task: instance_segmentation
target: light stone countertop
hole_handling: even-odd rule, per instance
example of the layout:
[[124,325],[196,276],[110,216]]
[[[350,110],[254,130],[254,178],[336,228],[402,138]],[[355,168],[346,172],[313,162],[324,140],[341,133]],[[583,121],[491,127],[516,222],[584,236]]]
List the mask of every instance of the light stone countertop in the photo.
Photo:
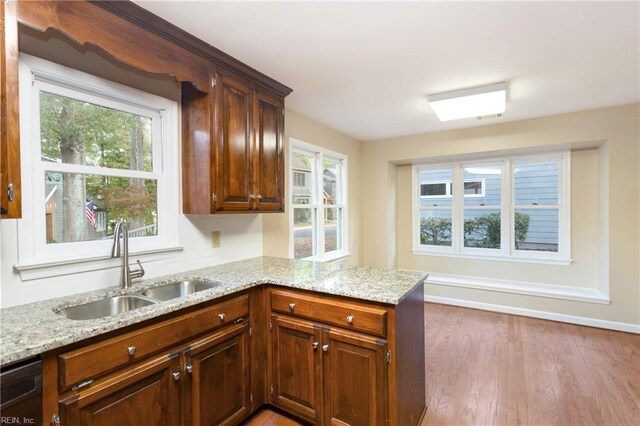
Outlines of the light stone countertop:
[[[355,267],[332,263],[324,263],[269,257],[259,257],[137,282],[128,290],[112,287],[71,296],[0,309],[0,365],[4,366],[54,349],[207,301],[263,284],[272,284],[364,300],[396,305],[417,285],[425,280],[427,274],[407,271],[394,271],[375,268]],[[197,278],[218,282],[214,288],[129,311],[125,313],[94,320],[71,320],[55,313],[61,309],[117,295],[130,294],[179,280]]]

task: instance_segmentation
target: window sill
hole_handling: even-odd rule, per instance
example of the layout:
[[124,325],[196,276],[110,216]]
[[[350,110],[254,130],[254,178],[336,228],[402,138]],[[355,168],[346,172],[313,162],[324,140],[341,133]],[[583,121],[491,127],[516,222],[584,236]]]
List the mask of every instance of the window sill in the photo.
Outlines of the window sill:
[[301,260],[307,260],[325,263],[339,262],[345,260],[351,256],[351,253],[347,252],[339,252],[337,253],[328,255],[321,258],[316,256],[305,258]]
[[567,259],[559,258],[555,259],[541,258],[511,257],[507,256],[485,255],[462,253],[453,253],[438,251],[432,251],[421,249],[415,249],[411,252],[416,255],[427,256],[433,256],[477,260],[483,260],[503,262],[512,262],[525,263],[540,264],[561,265],[565,266],[573,264],[573,260],[569,258]]
[[[122,263],[122,258],[113,258],[106,255],[104,256],[99,256],[59,260],[53,261],[46,261],[26,263],[19,263],[14,265],[14,269],[20,274],[22,281],[26,281],[74,274],[121,267]],[[183,250],[183,246],[170,246],[170,247],[132,252],[128,253],[130,257],[146,257],[150,255],[181,251]]]

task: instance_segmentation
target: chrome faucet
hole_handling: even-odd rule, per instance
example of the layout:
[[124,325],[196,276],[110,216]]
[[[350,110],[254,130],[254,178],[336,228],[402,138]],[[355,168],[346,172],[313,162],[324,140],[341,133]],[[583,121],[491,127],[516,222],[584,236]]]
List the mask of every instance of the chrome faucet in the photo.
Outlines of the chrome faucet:
[[[120,287],[127,290],[131,285],[131,280],[137,278],[144,276],[145,271],[139,260],[137,262],[140,269],[132,271],[129,267],[128,238],[128,227],[125,219],[121,218],[116,224],[114,228],[114,238],[111,256],[112,258],[116,258],[122,256],[123,261],[121,274]],[[120,238],[122,238],[122,250],[121,245]]]

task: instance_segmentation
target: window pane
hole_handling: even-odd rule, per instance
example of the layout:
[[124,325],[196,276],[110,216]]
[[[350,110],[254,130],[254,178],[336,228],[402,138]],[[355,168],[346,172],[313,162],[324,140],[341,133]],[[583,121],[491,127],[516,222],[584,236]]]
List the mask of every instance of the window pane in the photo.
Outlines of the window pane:
[[332,159],[325,157],[323,168],[323,204],[341,204],[343,200],[339,199],[343,196],[339,193],[340,188],[341,170],[342,165],[341,161]]
[[419,168],[420,184],[419,190],[420,200],[421,207],[438,206],[451,206],[452,202],[452,168],[445,168],[431,169]]
[[309,257],[317,254],[316,247],[316,210],[311,208],[294,208],[294,257],[297,259]]
[[113,226],[118,219],[124,217],[128,220],[129,237],[157,236],[157,181],[146,179],[135,179],[66,173],[47,172],[44,179],[45,193],[46,239],[48,243],[74,242],[107,239],[113,235]]
[[315,160],[313,156],[301,153],[294,152],[292,156],[293,181],[292,196],[292,200],[293,204],[311,204],[313,201],[313,170]]
[[557,159],[552,161],[521,163],[516,162],[514,165],[514,205],[558,205],[559,163]]
[[337,250],[341,250],[343,247],[343,208],[325,208],[325,226],[324,230],[325,246],[325,253]]
[[452,222],[451,217],[451,210],[447,209],[437,209],[425,210],[421,210],[420,225],[420,244],[424,245],[443,246],[452,246],[451,231]]
[[450,183],[425,183],[421,185],[421,196],[433,197],[444,196],[449,195],[449,191]]
[[133,114],[50,93],[40,92],[40,133],[42,161],[132,170],[152,171],[151,119]]
[[501,247],[501,221],[500,210],[476,209],[465,209],[464,214],[464,246],[469,247],[498,249]]
[[464,175],[464,206],[480,206],[489,205],[496,206],[501,204],[502,167],[499,163],[495,165],[472,166],[464,167],[463,171]]
[[554,252],[558,252],[558,247],[559,213],[558,209],[516,209],[514,217],[515,235],[515,249],[520,250]]

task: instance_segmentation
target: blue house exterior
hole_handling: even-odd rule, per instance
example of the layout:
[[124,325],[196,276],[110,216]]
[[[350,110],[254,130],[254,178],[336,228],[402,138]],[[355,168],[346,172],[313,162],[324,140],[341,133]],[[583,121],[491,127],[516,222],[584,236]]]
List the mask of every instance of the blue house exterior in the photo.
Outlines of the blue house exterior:
[[[521,213],[529,217],[529,224],[525,239],[518,243],[518,249],[541,251],[558,251],[559,219],[558,209],[553,207],[558,204],[559,168],[557,163],[548,161],[536,163],[516,163],[514,173],[514,185],[513,204],[517,213]],[[502,177],[498,165],[494,167],[466,167],[464,173],[464,219],[468,220],[500,212]],[[437,207],[452,206],[452,194],[454,190],[452,183],[452,169],[443,167],[439,169],[420,170],[420,196],[421,217],[451,218],[451,209]],[[467,238],[475,239],[473,234]]]

